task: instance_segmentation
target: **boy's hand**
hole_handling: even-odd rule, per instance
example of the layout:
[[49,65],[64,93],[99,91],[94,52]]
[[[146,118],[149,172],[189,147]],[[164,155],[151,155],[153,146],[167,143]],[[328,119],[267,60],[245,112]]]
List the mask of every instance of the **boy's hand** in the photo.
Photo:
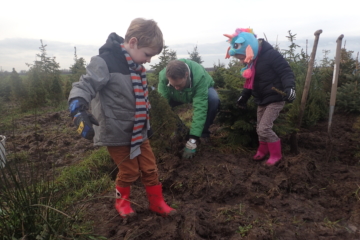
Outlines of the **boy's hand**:
[[84,138],[89,139],[87,140],[92,140],[95,134],[92,124],[99,126],[99,125],[98,121],[94,118],[92,114],[88,113],[85,111],[81,111],[74,116],[73,121],[77,129],[78,134],[79,134]]
[[82,98],[79,97],[77,98],[72,99],[69,105],[69,109],[71,117],[74,118],[74,116],[78,113],[82,111],[84,111],[88,109],[88,103]]
[[83,137],[87,139],[92,140],[94,136],[94,130],[92,126],[92,124],[99,126],[99,124],[97,120],[93,117],[93,115],[87,112],[88,106],[87,108],[88,103],[82,98],[75,98],[70,101],[69,108],[70,114],[77,129],[77,132]]
[[183,158],[187,159],[190,159],[194,157],[196,153],[196,147],[197,149],[196,140],[194,139],[189,139],[186,144],[185,148],[183,149],[183,153],[182,158],[185,159]]
[[295,88],[286,88],[284,91],[286,95],[284,97],[283,95],[283,100],[291,103],[292,102],[295,100],[296,96]]

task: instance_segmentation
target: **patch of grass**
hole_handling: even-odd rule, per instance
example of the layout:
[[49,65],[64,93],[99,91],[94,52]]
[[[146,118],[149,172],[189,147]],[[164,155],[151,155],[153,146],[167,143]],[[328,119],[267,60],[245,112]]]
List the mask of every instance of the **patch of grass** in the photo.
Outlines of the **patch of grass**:
[[72,231],[73,226],[77,224],[75,215],[72,216],[59,209],[64,209],[61,200],[61,195],[58,194],[55,186],[53,180],[46,177],[43,174],[35,175],[39,171],[29,164],[25,167],[30,170],[30,177],[21,174],[15,161],[14,164],[7,164],[5,168],[1,169],[0,178],[0,190],[1,194],[0,199],[0,234],[4,240],[23,239],[60,239],[66,236],[75,236],[76,233]]
[[327,217],[324,219],[324,225],[327,227],[332,229],[338,227],[338,224],[340,220],[334,221],[329,220]]
[[265,231],[268,231],[270,235],[274,240],[276,233],[275,229],[278,224],[279,226],[278,219],[276,218],[271,218],[270,216],[266,216],[269,217],[262,223],[264,224],[263,228],[267,230]]
[[179,189],[183,187],[183,186],[182,182],[177,182],[172,185],[174,185],[174,189]]
[[250,223],[249,225],[241,226],[239,226],[237,232],[243,237],[245,237],[252,228],[252,226]]
[[245,208],[244,204],[239,203],[238,208],[237,205],[236,205],[232,207],[219,208],[218,211],[220,211],[218,215],[216,216],[218,217],[222,215],[225,216],[226,222],[231,221],[235,219],[241,218],[244,216],[245,212],[244,210]]
[[4,113],[1,117],[0,132],[4,132],[9,131],[13,129],[20,130],[17,125],[17,119],[21,119],[28,116],[32,116],[34,119],[36,114],[38,116],[43,114],[66,110],[68,107],[67,100],[63,100],[57,107],[46,106],[41,108],[35,109],[27,109],[26,111],[22,111],[19,106],[15,106],[15,105],[11,103],[7,103],[2,107]]
[[[48,176],[49,169],[37,166],[36,169],[27,155],[24,151],[10,156],[17,161],[12,161],[0,170],[0,235],[4,240],[23,239],[34,239],[39,240],[44,239],[107,239],[91,233],[92,223],[84,221],[83,217],[82,208],[70,209],[78,201],[90,201],[89,198],[109,188],[111,181],[108,169],[113,167],[112,162],[105,148],[101,148],[95,151],[82,162],[75,166],[70,166],[63,169],[58,180]],[[22,174],[19,169],[28,169],[29,174]]]
[[72,190],[68,192],[66,203],[70,203],[74,201],[78,200],[84,197],[91,197],[98,193],[102,192],[108,189],[112,186],[111,173],[112,170],[115,170],[110,156],[108,152],[105,147],[99,149],[92,152],[91,155],[78,164],[74,166],[70,166],[62,169],[60,174],[58,178],[56,179],[56,183],[62,188]]
[[177,209],[179,208],[179,204],[175,202],[174,201],[171,205],[172,208]]
[[303,219],[300,218],[299,220],[295,215],[292,220],[292,224],[297,225],[295,226],[300,226],[306,223],[305,222]]
[[7,156],[8,161],[11,161],[24,162],[28,160],[29,160],[29,153],[26,151],[19,151],[21,152],[9,153]]

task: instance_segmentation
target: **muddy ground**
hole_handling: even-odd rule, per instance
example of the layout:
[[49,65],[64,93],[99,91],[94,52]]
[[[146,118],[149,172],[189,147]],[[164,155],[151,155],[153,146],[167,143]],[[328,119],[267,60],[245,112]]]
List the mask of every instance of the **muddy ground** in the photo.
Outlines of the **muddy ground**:
[[[115,199],[101,198],[89,203],[86,207],[88,220],[94,221],[94,232],[110,239],[138,240],[142,239],[189,240],[212,239],[223,240],[248,239],[360,239],[360,139],[359,120],[354,116],[336,114],[333,119],[331,143],[328,141],[327,122],[322,122],[309,129],[302,129],[298,134],[300,155],[291,155],[287,137],[283,137],[283,160],[276,167],[266,167],[263,162],[250,160],[256,149],[251,149],[247,152],[235,154],[221,152],[215,144],[211,142],[207,145],[202,144],[195,158],[190,160],[180,159],[178,153],[163,155],[158,160],[159,173],[167,203],[178,210],[178,214],[172,217],[164,218],[149,211],[145,190],[140,181],[134,183],[131,194],[132,205],[137,214],[133,219],[125,220],[120,218],[113,206]],[[77,136],[66,111],[38,115],[36,120],[39,124],[35,126],[33,115],[14,121],[15,127],[0,134],[7,136],[7,151],[25,151],[48,164],[49,170],[52,166],[60,167],[77,163],[90,150],[95,149],[88,141]],[[38,129],[35,135],[32,130],[18,132],[25,126],[33,126]],[[115,196],[115,191],[105,193],[105,196]]]

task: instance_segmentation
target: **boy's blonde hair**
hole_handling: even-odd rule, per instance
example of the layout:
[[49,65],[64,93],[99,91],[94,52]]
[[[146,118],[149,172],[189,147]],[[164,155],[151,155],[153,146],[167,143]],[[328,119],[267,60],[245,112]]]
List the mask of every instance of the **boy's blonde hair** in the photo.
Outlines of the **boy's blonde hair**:
[[151,19],[147,20],[142,18],[137,18],[133,20],[132,20],[125,36],[125,42],[129,43],[129,40],[133,37],[137,38],[138,42],[137,44],[138,48],[148,47],[152,48],[157,49],[158,53],[158,54],[162,51],[164,43],[163,39],[163,35],[162,32],[155,21]]

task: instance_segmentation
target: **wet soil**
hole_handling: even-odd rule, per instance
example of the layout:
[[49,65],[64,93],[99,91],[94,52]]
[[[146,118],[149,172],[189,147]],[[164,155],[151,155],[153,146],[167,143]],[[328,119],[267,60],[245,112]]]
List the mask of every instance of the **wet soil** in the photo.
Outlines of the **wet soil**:
[[[137,215],[130,219],[122,219],[115,210],[113,198],[99,198],[85,205],[87,220],[94,222],[93,229],[95,233],[111,239],[138,240],[142,239],[189,240],[212,239],[220,240],[253,239],[360,239],[360,138],[359,121],[356,116],[342,115],[336,114],[333,119],[330,139],[327,132],[328,128],[327,122],[322,122],[309,129],[302,129],[298,134],[298,142],[300,153],[296,155],[290,153],[289,141],[287,137],[282,137],[283,149],[283,158],[277,166],[267,167],[263,162],[250,159],[257,149],[250,149],[241,153],[223,153],[213,140],[217,135],[211,136],[209,144],[201,144],[195,158],[187,160],[181,159],[178,153],[161,155],[158,159],[159,176],[163,186],[163,192],[166,202],[178,210],[175,216],[164,218],[149,211],[145,190],[140,181],[134,183],[131,190],[132,205]],[[13,129],[8,129],[2,134],[7,136],[7,150],[12,151],[25,151],[35,159],[39,159],[50,169],[54,167],[59,168],[79,162],[88,151],[95,149],[89,141],[77,135],[66,111],[38,115],[36,121],[32,115],[16,121]],[[103,196],[115,197],[115,191],[103,193]]]

